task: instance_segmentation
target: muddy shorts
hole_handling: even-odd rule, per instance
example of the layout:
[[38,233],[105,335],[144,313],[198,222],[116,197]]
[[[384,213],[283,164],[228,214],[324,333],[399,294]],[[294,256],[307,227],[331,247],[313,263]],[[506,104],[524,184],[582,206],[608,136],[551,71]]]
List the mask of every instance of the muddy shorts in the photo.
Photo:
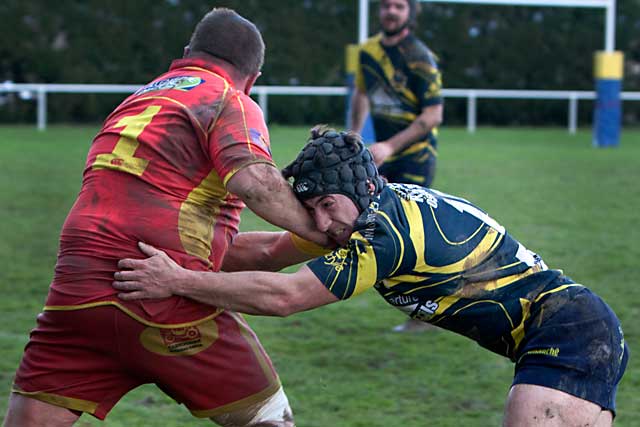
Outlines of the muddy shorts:
[[28,396],[75,411],[87,412],[102,420],[123,395],[142,384],[153,383],[178,402],[184,404],[196,417],[211,417],[252,405],[273,395],[281,386],[270,360],[253,332],[241,316],[235,313],[224,311],[214,318],[203,322],[172,329],[152,327],[139,322],[115,307],[105,306],[71,311],[45,311],[38,316],[37,327],[32,331],[21,363],[17,372],[13,391]]
[[573,286],[547,296],[533,305],[531,319],[525,326],[525,337],[517,354],[514,380],[512,384],[530,384],[543,386],[559,390],[596,404],[615,413],[615,402],[617,386],[626,368],[628,357],[628,352],[620,323],[613,311],[596,295],[583,286]]
[[436,164],[436,158],[435,151],[430,147],[423,149],[419,152],[406,155],[401,155],[392,158],[382,164],[379,168],[380,175],[384,176],[389,182],[414,184],[427,187],[431,185],[435,174]]

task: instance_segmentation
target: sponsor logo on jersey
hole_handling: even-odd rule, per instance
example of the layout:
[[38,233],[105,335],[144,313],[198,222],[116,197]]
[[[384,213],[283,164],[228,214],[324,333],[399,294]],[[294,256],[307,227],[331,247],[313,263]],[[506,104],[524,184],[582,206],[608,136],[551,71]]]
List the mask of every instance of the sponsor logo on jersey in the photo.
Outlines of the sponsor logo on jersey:
[[538,349],[528,351],[521,356],[521,358],[526,355],[546,355],[554,357],[558,357],[559,355],[560,349],[556,347],[552,347],[548,348]]
[[398,295],[396,296],[388,297],[387,300],[390,304],[394,305],[399,306],[413,305],[419,302],[419,298],[411,296],[405,295]]
[[139,95],[154,91],[167,90],[173,89],[183,91],[188,91],[205,82],[202,78],[190,76],[179,76],[160,80],[153,82],[139,89],[135,93],[135,95]]
[[376,223],[376,219],[378,214],[379,208],[379,202],[374,200],[369,205],[367,214],[365,220],[365,224],[364,228],[361,232],[364,238],[368,240],[372,240],[375,235]]
[[140,335],[140,342],[146,349],[154,353],[164,355],[173,355],[178,356],[195,354],[209,347],[214,343],[218,336],[218,332],[217,325],[214,319],[197,325],[170,329],[150,327],[146,328]]
[[335,251],[324,256],[324,260],[325,265],[329,265],[329,266],[333,267],[336,272],[339,273],[344,270],[349,250],[345,248],[342,248]]
[[252,143],[261,148],[271,155],[271,152],[269,144],[266,139],[260,131],[251,127],[249,130],[249,135]]

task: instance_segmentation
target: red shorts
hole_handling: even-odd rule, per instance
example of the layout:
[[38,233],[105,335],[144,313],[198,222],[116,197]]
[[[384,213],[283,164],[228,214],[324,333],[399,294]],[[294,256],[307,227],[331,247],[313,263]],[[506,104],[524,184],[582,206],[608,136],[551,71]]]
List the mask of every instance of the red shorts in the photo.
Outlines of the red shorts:
[[18,393],[73,410],[87,412],[102,420],[123,395],[142,384],[153,383],[178,402],[184,404],[196,417],[209,417],[240,409],[265,399],[278,390],[280,382],[268,356],[253,332],[241,316],[235,313],[224,311],[213,319],[176,329],[166,329],[148,326],[135,320],[117,308],[106,306],[72,311],[45,311],[38,316],[37,326],[32,332],[16,376],[13,391]]

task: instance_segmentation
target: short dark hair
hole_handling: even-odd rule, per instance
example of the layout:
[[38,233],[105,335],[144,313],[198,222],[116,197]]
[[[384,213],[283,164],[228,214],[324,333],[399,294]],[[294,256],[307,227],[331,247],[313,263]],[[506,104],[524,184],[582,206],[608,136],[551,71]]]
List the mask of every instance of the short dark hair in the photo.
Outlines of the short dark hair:
[[260,32],[254,24],[231,9],[225,8],[214,8],[204,16],[196,26],[190,40],[189,47],[192,53],[202,52],[224,60],[230,63],[244,76],[250,76],[260,71],[264,61],[265,46]]

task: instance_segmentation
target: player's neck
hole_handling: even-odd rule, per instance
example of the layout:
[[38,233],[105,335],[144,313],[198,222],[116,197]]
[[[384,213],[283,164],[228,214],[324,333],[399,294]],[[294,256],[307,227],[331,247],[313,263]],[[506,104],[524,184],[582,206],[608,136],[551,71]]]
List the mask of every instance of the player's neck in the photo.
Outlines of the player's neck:
[[396,34],[389,36],[384,34],[384,31],[382,34],[381,43],[386,46],[392,46],[397,44],[411,33],[409,28],[404,28],[403,30]]

